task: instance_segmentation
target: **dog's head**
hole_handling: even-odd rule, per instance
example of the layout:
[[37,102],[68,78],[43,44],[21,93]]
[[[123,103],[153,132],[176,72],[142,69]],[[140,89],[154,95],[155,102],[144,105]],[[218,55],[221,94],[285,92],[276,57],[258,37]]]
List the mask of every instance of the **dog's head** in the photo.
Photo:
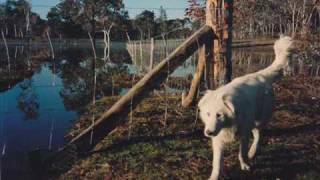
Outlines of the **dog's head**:
[[205,126],[204,132],[205,136],[210,137],[214,137],[218,135],[220,133],[221,129],[226,128],[232,126],[233,121],[235,117],[235,108],[233,102],[232,104],[231,96],[227,95],[219,95],[221,94],[214,92],[216,91],[208,91],[205,95],[200,101],[198,105],[200,112],[200,117],[203,122]]

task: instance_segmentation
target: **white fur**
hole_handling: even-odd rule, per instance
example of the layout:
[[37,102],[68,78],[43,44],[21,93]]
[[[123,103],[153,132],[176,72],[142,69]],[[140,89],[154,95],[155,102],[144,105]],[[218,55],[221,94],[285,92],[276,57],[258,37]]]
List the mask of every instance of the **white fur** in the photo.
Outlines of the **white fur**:
[[[225,144],[233,141],[237,138],[240,142],[239,158],[240,164],[242,170],[251,170],[247,160],[253,158],[256,152],[260,136],[260,128],[271,118],[274,100],[274,94],[272,86],[273,82],[281,76],[283,68],[287,66],[288,62],[288,58],[292,44],[292,39],[289,37],[282,37],[275,42],[274,49],[276,57],[272,65],[267,68],[260,71],[237,78],[230,83],[213,91],[208,91],[200,101],[198,105],[201,118],[205,125],[204,134],[212,139],[213,157],[213,168],[210,180],[217,180],[219,177],[223,162],[223,150]],[[250,149],[248,148],[249,138],[252,134],[254,139]]]

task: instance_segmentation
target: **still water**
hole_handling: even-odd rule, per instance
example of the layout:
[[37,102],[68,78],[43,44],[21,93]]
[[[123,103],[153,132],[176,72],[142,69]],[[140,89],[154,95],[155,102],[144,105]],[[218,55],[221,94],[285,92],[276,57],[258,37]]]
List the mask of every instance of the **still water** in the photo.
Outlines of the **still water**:
[[2,153],[1,164],[2,162],[3,174],[18,170],[15,168],[21,168],[26,167],[20,163],[24,163],[28,152],[36,149],[51,150],[55,150],[64,143],[63,135],[71,125],[73,120],[77,118],[77,113],[78,112],[66,109],[63,98],[60,93],[63,88],[62,78],[58,77],[54,78],[52,71],[50,69],[48,64],[43,64],[39,70],[31,77],[23,80],[16,84],[12,84],[12,87],[6,91],[0,93],[0,113],[1,131],[0,140]]
[[[50,58],[51,54],[48,48],[34,47],[14,46],[10,47],[10,59],[7,58],[4,47],[0,45],[0,161],[1,175],[3,179],[25,179],[25,173],[29,171],[28,155],[31,151],[38,150],[45,154],[55,151],[65,143],[64,135],[65,135],[82,112],[82,109],[92,102],[95,93],[95,100],[105,96],[118,95],[122,95],[128,91],[128,86],[115,85],[115,77],[120,75],[130,80],[133,73],[140,75],[144,72],[140,72],[142,65],[132,61],[124,45],[120,45],[112,48],[110,59],[113,63],[107,63],[101,59],[97,61],[94,74],[92,63],[91,52],[89,47],[57,47],[55,51],[55,59]],[[253,49],[235,49],[233,53],[234,73],[237,76],[256,71],[267,66],[273,61],[274,55],[271,47]],[[196,55],[191,58],[182,66],[177,69],[171,76],[185,78],[194,72],[195,68]],[[98,50],[98,57],[103,57],[103,50],[102,48]],[[97,80],[95,84],[93,80],[95,76]],[[181,89],[176,89],[176,91],[181,91]]]

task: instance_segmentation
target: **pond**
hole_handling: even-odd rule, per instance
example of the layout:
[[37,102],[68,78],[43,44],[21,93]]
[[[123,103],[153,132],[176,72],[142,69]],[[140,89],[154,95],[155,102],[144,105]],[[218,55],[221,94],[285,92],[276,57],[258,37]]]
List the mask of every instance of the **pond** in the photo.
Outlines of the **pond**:
[[[92,60],[90,46],[73,46],[55,45],[55,59],[51,58],[52,52],[44,45],[25,46],[19,45],[10,45],[10,60],[6,55],[4,46],[0,46],[0,154],[1,177],[5,179],[24,179],[29,170],[28,158],[30,153],[37,150],[46,155],[57,150],[65,144],[65,135],[80,115],[83,109],[94,101],[105,96],[124,95],[132,85],[133,75],[142,76],[148,68],[142,68],[143,64],[132,61],[125,44],[118,43],[112,47],[110,58],[112,63],[99,59],[94,66]],[[273,61],[274,55],[271,47],[234,49],[233,53],[234,77],[259,70],[269,65]],[[170,77],[179,78],[187,81],[195,70],[196,54],[182,66],[177,69]],[[306,70],[311,75],[319,75],[319,63]],[[180,87],[169,87],[172,92],[181,92],[187,88],[182,86]],[[291,69],[293,73],[300,72],[299,68],[304,64],[298,64]],[[103,57],[103,48],[98,48],[98,57]],[[151,66],[146,63],[146,67]],[[155,64],[160,62],[156,60]],[[150,59],[144,55],[143,57]]]

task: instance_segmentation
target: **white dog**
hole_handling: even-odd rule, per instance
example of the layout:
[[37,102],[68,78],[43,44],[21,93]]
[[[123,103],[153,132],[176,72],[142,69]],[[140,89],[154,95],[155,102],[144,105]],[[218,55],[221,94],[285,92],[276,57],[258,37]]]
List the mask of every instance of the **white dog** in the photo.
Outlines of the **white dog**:
[[[254,157],[256,152],[260,136],[260,128],[269,120],[272,115],[274,100],[274,94],[272,85],[275,80],[281,77],[283,68],[287,66],[291,48],[293,43],[292,39],[289,37],[282,37],[275,42],[274,48],[276,57],[272,65],[267,68],[260,71],[237,78],[230,83],[213,91],[208,91],[200,101],[198,105],[201,118],[205,125],[204,134],[212,139],[213,157],[213,168],[210,180],[217,180],[219,177],[223,162],[223,150],[225,144],[233,141],[237,138],[240,142],[239,159],[242,170],[250,170],[250,166],[248,164],[248,160]],[[249,151],[248,149],[249,137],[251,136],[251,131],[254,139]]]

